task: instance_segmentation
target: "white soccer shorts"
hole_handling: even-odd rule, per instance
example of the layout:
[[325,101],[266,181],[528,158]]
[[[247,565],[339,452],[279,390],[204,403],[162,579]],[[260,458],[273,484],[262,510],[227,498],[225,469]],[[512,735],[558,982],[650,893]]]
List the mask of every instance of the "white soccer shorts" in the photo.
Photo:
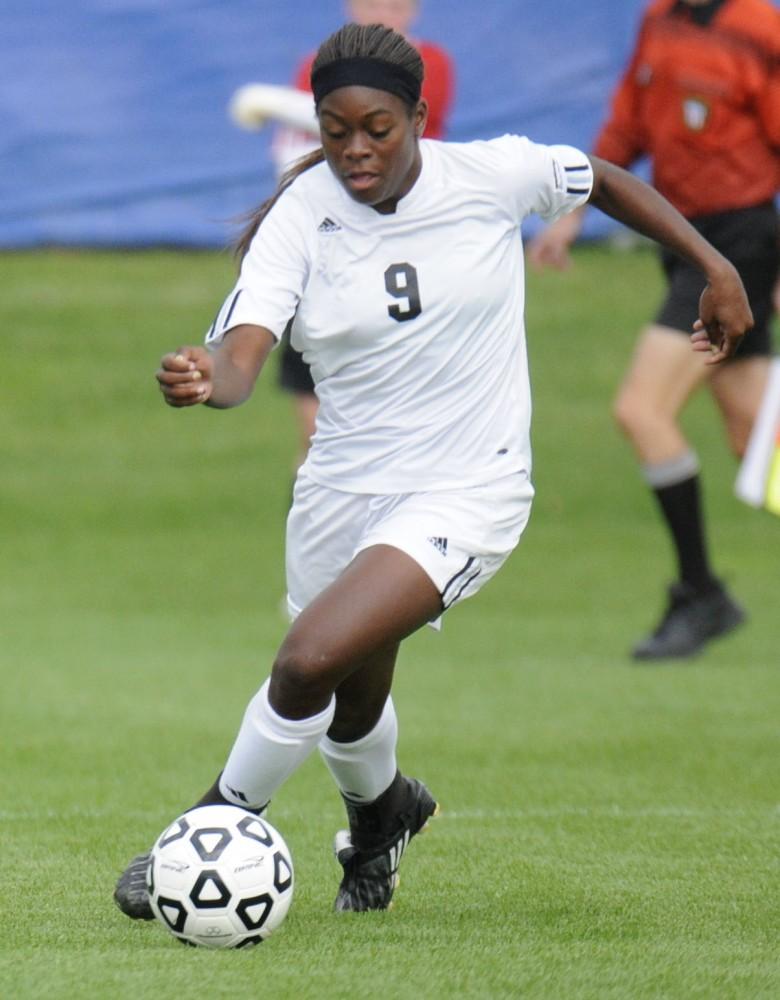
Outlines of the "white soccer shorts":
[[293,618],[333,581],[360,551],[376,544],[391,545],[412,557],[432,580],[441,594],[444,611],[477,592],[492,578],[516,546],[527,523],[534,491],[526,473],[516,473],[488,484],[463,489],[393,495],[361,494],[340,491],[317,484],[301,471],[297,479],[287,525],[286,565],[289,615]]

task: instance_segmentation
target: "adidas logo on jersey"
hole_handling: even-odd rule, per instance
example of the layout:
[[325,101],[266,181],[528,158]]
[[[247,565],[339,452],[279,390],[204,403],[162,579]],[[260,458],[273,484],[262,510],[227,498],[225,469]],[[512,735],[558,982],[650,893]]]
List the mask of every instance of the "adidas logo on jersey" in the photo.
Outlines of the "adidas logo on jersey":
[[317,232],[323,232],[328,233],[341,230],[341,226],[328,217],[325,217],[317,228]]
[[446,556],[447,552],[447,538],[437,537],[428,537],[428,541],[437,549],[439,550],[441,554]]

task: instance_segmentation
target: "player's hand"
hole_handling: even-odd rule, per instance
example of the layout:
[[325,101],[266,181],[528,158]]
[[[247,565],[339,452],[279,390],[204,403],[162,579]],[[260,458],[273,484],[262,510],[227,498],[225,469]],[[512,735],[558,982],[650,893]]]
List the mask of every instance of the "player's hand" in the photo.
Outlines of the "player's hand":
[[535,269],[539,270],[549,267],[562,271],[568,269],[571,265],[570,249],[580,233],[584,217],[584,208],[580,207],[553,222],[543,229],[527,244],[527,259]]
[[708,353],[705,363],[712,365],[720,363],[735,353],[743,337],[753,327],[753,318],[744,288],[736,270],[732,269],[708,284],[701,295],[699,307],[699,318],[694,324],[691,344],[695,351]]
[[179,408],[203,403],[208,400],[213,390],[213,371],[214,363],[211,355],[204,347],[180,347],[177,351],[166,354],[161,360],[161,366],[155,374],[166,403],[171,406]]
[[559,231],[552,225],[541,231],[529,241],[526,251],[526,255],[529,262],[536,270],[551,268],[562,271],[567,270],[571,265],[570,242],[566,236]]

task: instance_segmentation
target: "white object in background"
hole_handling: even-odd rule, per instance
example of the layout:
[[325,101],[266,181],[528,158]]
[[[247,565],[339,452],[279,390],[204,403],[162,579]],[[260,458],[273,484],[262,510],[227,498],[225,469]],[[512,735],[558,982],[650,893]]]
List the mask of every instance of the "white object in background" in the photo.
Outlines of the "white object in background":
[[780,487],[780,443],[778,439],[780,434],[780,356],[772,360],[766,389],[735,484],[735,492],[738,498],[755,507],[766,507],[774,513],[780,514],[778,499]]
[[316,137],[319,133],[312,95],[288,86],[251,83],[238,88],[234,93],[227,108],[233,121],[242,128],[252,131],[259,130],[270,120],[301,130]]

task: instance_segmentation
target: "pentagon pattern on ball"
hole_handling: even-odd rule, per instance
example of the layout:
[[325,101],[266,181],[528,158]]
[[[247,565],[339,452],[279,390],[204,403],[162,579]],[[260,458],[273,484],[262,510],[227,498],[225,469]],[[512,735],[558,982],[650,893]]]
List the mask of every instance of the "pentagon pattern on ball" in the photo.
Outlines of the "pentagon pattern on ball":
[[[265,893],[252,898],[243,899],[236,907],[236,912],[247,930],[260,930],[265,923],[272,909],[273,901],[269,894]],[[255,913],[251,912],[259,908],[259,912]]]
[[171,931],[175,933],[181,933],[184,929],[187,917],[187,911],[184,905],[178,900],[161,896],[156,899],[157,907],[162,918]]
[[278,893],[282,893],[292,886],[293,874],[292,869],[285,855],[280,851],[276,851],[274,855],[274,885]]
[[269,847],[273,845],[273,836],[264,822],[258,816],[250,815],[242,819],[237,825],[238,830],[246,837],[253,839]]
[[190,828],[190,826],[185,816],[182,816],[171,825],[161,836],[158,843],[160,848],[163,848],[169,844],[183,837]]
[[207,869],[199,873],[190,892],[189,897],[196,909],[219,909],[225,907],[231,899],[231,893],[216,870]]
[[232,839],[230,832],[224,828],[201,828],[193,831],[190,841],[202,861],[208,862],[217,861]]
[[236,949],[250,947],[262,943],[263,938],[258,935],[253,936],[247,936],[236,945]]

